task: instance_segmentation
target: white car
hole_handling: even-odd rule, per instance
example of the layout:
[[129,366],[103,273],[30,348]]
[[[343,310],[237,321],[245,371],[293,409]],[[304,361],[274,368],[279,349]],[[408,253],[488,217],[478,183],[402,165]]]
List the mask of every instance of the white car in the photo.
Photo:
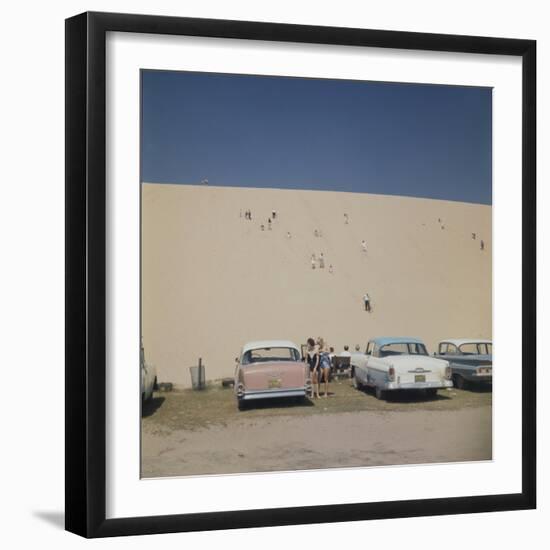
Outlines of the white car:
[[145,361],[144,349],[142,342],[140,352],[140,359],[141,381],[141,396],[142,402],[149,400],[153,395],[154,390],[156,389],[157,383],[156,369],[153,365],[149,364]]
[[403,390],[423,390],[428,394],[434,396],[439,388],[452,388],[451,369],[448,361],[430,357],[423,342],[417,338],[385,337],[370,340],[364,353],[353,354],[351,358],[352,378],[354,386],[359,389],[365,386],[374,387],[377,399],[383,399],[388,391]]

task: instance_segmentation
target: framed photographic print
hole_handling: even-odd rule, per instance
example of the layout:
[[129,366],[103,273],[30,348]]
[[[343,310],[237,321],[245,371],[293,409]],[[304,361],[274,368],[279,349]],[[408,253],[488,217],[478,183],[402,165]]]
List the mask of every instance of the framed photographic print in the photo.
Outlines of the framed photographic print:
[[536,48],[535,41],[341,28],[85,12],[66,21],[66,529],[86,537],[98,537],[524,509],[535,508],[536,406],[535,300]]

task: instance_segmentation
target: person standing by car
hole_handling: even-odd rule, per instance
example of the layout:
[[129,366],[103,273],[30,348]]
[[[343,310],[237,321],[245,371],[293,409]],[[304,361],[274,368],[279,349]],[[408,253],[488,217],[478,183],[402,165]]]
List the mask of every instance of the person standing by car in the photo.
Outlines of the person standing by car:
[[317,343],[319,352],[319,389],[322,382],[324,381],[324,398],[328,397],[328,385],[330,373],[331,366],[331,362],[330,353],[328,348],[322,337],[318,337]]
[[307,345],[306,360],[309,366],[311,376],[312,384],[311,397],[314,398],[316,397],[319,398],[319,383],[318,379],[319,361],[319,352],[317,347],[313,338],[309,337],[307,341]]

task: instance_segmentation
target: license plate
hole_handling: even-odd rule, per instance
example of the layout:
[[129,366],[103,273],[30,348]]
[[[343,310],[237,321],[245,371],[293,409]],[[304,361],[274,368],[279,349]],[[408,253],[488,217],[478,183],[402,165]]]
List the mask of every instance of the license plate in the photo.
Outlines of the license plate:
[[281,380],[279,379],[272,379],[270,380],[269,381],[268,386],[270,389],[273,388],[280,388],[281,386]]
[[425,382],[426,380],[426,379],[425,375],[415,375],[415,382]]

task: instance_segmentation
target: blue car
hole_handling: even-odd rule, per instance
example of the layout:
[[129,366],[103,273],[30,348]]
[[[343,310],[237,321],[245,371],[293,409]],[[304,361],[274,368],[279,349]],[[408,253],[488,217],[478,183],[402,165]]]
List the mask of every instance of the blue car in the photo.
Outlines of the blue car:
[[463,389],[471,384],[476,385],[488,385],[492,384],[492,343],[490,340],[478,339],[463,339],[452,339],[442,340],[438,346],[438,350],[434,355],[439,358],[449,361],[451,367],[453,384],[456,388]]

